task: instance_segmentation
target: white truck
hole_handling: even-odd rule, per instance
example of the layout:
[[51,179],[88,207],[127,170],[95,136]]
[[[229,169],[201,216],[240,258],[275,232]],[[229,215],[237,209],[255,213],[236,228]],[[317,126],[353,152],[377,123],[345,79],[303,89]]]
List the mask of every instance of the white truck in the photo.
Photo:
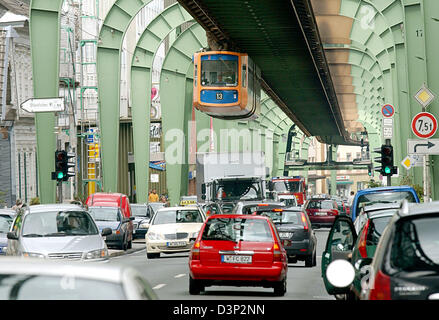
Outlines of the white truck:
[[245,200],[261,200],[265,198],[265,180],[269,175],[268,169],[265,165],[265,156],[264,152],[235,152],[230,153],[197,153],[196,173],[197,187],[197,202],[224,202],[234,203]]

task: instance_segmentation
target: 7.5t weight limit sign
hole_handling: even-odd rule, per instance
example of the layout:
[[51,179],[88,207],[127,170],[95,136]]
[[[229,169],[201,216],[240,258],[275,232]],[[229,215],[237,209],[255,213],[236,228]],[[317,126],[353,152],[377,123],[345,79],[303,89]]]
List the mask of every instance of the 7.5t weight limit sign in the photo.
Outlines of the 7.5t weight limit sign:
[[427,139],[433,136],[436,132],[438,128],[438,125],[437,120],[431,113],[425,112],[421,112],[414,117],[412,121],[411,127],[413,132],[417,137]]

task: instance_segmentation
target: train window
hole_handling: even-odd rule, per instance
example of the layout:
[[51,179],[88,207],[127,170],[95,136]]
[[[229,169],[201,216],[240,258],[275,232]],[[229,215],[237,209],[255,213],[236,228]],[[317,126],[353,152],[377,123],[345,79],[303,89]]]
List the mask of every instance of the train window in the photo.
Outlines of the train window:
[[197,86],[198,68],[196,63],[194,66],[194,86]]
[[246,87],[246,83],[247,71],[247,66],[244,64],[243,63],[242,70],[242,87]]
[[201,84],[204,86],[225,87],[228,86],[237,86],[238,74],[238,61],[236,56],[226,55],[212,55],[210,60],[207,59],[208,56],[203,56],[201,63],[201,69],[202,75]]

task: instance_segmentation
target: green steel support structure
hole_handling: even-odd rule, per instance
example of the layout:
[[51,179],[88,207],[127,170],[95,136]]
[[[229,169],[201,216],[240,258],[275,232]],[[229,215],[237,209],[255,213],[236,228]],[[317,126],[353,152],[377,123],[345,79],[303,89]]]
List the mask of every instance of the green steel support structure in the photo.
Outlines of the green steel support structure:
[[[33,82],[34,98],[53,98],[59,96],[59,71],[60,9],[64,0],[32,0],[30,6],[30,24],[29,22],[32,61]],[[56,138],[54,133],[55,121],[55,115],[51,112],[45,113],[35,113],[35,120],[37,139],[38,182],[41,203],[55,203],[56,197],[56,185],[55,181],[51,180],[51,172],[54,171],[54,156],[56,148]]]

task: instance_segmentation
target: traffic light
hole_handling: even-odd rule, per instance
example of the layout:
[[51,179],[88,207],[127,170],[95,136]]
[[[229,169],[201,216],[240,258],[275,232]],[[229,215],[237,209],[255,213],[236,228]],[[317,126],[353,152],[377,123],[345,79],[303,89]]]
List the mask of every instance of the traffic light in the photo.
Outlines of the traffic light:
[[69,159],[74,158],[76,154],[72,153],[68,153],[65,151],[58,151],[58,149],[55,153],[55,172],[52,172],[52,180],[57,180],[58,182],[63,181],[68,181],[69,178],[75,175],[74,171],[69,170],[70,168],[75,167],[75,163],[69,162]]
[[381,164],[380,167],[374,169],[379,172],[384,176],[391,176],[397,172],[397,168],[394,165],[393,150],[393,146],[389,145],[383,145],[379,148],[374,149],[374,152],[382,155],[379,157],[374,158],[374,162],[375,161]]

